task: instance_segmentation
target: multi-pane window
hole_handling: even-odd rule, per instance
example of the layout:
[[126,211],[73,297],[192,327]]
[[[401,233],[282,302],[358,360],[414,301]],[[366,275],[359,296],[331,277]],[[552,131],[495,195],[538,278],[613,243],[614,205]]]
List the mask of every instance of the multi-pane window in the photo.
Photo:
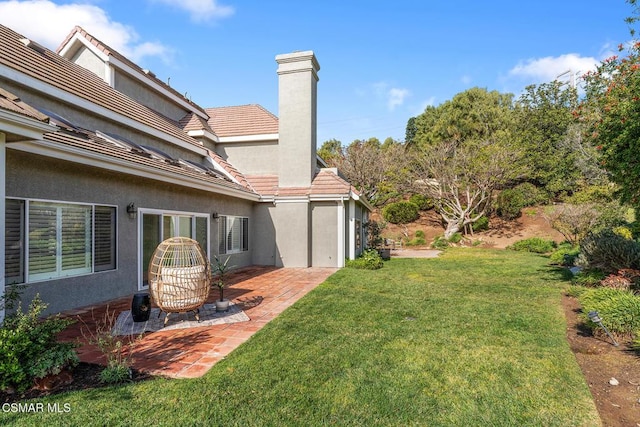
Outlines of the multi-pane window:
[[52,279],[114,269],[116,268],[116,207],[10,199],[6,199],[5,255],[5,280],[9,283],[19,283]]
[[219,216],[219,254],[225,254],[236,253],[248,250],[248,218],[235,216]]

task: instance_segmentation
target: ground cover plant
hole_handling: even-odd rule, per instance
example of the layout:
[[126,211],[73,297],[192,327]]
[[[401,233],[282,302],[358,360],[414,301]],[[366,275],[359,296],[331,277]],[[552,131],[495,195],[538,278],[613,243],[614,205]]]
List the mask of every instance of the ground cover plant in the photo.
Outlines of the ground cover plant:
[[453,248],[437,259],[392,259],[380,270],[342,269],[283,313],[198,380],[156,380],[55,396],[38,401],[70,408],[66,413],[0,413],[10,425],[85,425],[90,421],[103,425],[215,425],[236,426],[346,425],[389,426],[511,425],[580,426],[601,425],[591,395],[565,337],[565,321],[559,302],[566,283],[557,270],[547,266],[548,259],[531,253]]

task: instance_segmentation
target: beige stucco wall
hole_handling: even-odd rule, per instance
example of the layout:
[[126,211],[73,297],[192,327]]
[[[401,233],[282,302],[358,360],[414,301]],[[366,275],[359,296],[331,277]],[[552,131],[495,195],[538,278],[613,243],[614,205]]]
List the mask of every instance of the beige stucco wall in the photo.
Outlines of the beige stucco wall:
[[217,153],[239,170],[248,175],[261,174],[277,175],[279,171],[278,145],[277,141],[259,141],[250,143],[241,142],[225,143],[216,143],[216,150]]
[[[7,197],[42,199],[63,202],[75,202],[113,205],[117,206],[117,270],[28,284],[23,295],[28,301],[38,292],[49,306],[48,313],[105,301],[138,292],[138,220],[130,219],[125,208],[132,201],[139,208],[209,214],[216,211],[221,215],[235,215],[249,217],[250,251],[232,255],[230,265],[240,267],[252,264],[253,203],[246,201],[146,179],[43,157],[10,149],[7,149]],[[217,253],[218,227],[215,220],[210,219],[209,240],[212,255]]]
[[276,230],[276,242],[279,259],[276,259],[276,266],[285,267],[306,267],[310,266],[310,253],[309,249],[310,241],[310,207],[308,202],[278,202],[276,206],[276,214],[275,218]]
[[127,95],[142,104],[174,120],[178,121],[186,115],[188,111],[155,92],[152,91],[147,87],[143,85],[139,81],[120,71],[116,70],[114,78],[114,85],[115,89]]
[[335,202],[313,202],[311,207],[312,215],[312,236],[311,240],[312,266],[317,267],[338,267],[338,241],[337,237],[338,231],[338,204]]
[[71,61],[87,69],[95,74],[104,80],[105,80],[106,67],[104,62],[96,55],[88,49],[83,47],[76,52],[71,59]]
[[255,205],[253,213],[253,230],[251,243],[253,256],[252,261],[254,265],[276,265],[276,261],[279,257],[275,241],[276,235],[275,223],[276,207],[271,203],[259,203]]

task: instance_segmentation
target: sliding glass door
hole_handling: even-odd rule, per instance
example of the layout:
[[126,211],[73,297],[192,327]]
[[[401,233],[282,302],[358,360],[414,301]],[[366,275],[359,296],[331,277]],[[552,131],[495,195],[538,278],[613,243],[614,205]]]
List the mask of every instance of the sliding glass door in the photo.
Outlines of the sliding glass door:
[[209,254],[208,235],[209,237],[209,218],[207,214],[178,213],[169,213],[158,211],[146,211],[141,209],[141,226],[140,249],[141,260],[140,265],[140,278],[139,289],[148,289],[148,271],[150,260],[156,248],[162,241],[171,237],[186,237],[191,238],[197,241],[207,254]]

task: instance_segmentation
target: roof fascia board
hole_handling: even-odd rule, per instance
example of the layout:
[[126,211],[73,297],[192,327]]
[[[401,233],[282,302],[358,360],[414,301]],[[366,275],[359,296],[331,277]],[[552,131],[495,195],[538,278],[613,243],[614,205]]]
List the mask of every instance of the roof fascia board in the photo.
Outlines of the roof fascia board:
[[257,142],[276,141],[280,138],[278,133],[274,133],[272,134],[243,135],[239,136],[221,137],[218,138],[220,143],[246,142]]
[[18,72],[15,70],[4,65],[0,64],[0,76],[4,77],[29,87],[33,89],[97,114],[104,117],[145,133],[176,145],[203,156],[207,155],[206,148],[193,145],[146,125],[101,106],[97,105],[92,102],[73,94],[64,91],[42,81]]
[[214,142],[219,142],[219,138],[213,133],[203,129],[201,130],[192,130],[187,132],[188,135],[194,138],[198,138],[201,137],[205,138]]
[[170,172],[155,168],[130,162],[125,160],[86,151],[78,148],[70,147],[50,141],[39,140],[11,143],[8,148],[82,164],[99,168],[178,185],[210,192],[253,201],[259,201],[259,195],[217,185],[213,183],[207,183],[185,176],[177,176]]
[[80,43],[86,47],[99,58],[106,63],[109,59],[109,55],[97,48],[98,47],[91,43],[77,32],[76,32],[65,46],[60,50],[59,55],[69,60],[71,59],[65,55],[69,54]]
[[28,139],[41,139],[43,134],[56,131],[57,127],[53,125],[29,118],[23,115],[9,111],[0,109],[0,130],[4,133],[12,133]]

